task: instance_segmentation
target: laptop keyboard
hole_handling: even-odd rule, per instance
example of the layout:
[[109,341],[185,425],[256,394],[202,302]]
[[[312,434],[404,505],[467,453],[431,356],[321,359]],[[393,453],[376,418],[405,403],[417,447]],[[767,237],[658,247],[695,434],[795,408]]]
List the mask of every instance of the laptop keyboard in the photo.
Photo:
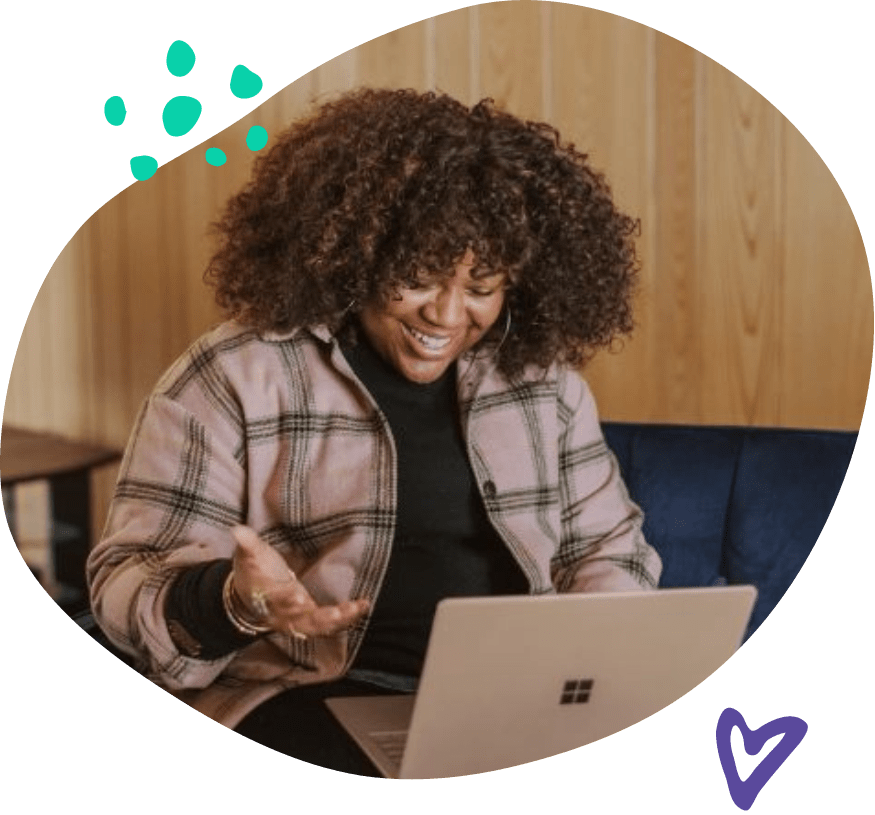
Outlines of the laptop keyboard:
[[399,766],[403,756],[408,734],[407,730],[402,731],[382,731],[369,733],[370,737],[384,753],[390,761]]

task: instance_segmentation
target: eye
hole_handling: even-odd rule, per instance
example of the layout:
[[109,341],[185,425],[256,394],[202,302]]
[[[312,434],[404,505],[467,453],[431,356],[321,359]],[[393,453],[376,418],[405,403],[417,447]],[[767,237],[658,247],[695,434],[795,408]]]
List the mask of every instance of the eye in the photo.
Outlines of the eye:
[[499,286],[500,287],[473,287],[468,290],[470,295],[480,298],[485,298],[493,295],[503,288]]
[[439,284],[434,280],[424,279],[413,279],[402,284],[402,288],[408,290],[427,290],[435,287]]

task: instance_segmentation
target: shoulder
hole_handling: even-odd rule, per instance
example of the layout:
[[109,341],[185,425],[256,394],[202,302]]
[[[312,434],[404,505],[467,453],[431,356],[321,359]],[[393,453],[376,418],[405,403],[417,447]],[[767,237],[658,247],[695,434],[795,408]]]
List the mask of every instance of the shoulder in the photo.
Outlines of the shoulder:
[[576,369],[565,366],[557,366],[557,397],[560,416],[567,421],[582,413],[596,417],[597,411],[593,394],[587,382],[581,373]]
[[560,363],[555,363],[546,369],[533,367],[526,369],[521,377],[511,383],[512,387],[522,392],[537,393],[541,399],[549,399],[554,402],[560,420],[569,421],[575,416],[582,413],[593,416],[597,414],[594,398],[587,382],[579,370]]
[[230,320],[217,326],[194,341],[163,375],[147,400],[147,404],[163,404],[167,409],[182,410],[208,427],[227,425],[239,434],[245,424],[272,418],[283,413],[312,411],[317,393],[325,390],[338,379],[330,360],[330,345],[306,329],[283,336],[264,336],[257,331]]
[[194,341],[167,370],[156,385],[155,392],[173,398],[192,388],[222,389],[236,391],[250,386],[256,382],[280,381],[282,372],[288,373],[289,360],[294,360],[302,348],[318,344],[319,340],[303,329],[285,334],[264,334],[232,320],[219,324]]
[[532,365],[527,367],[519,374],[513,377],[507,377],[500,372],[495,365],[488,364],[479,366],[471,365],[460,381],[460,392],[466,402],[473,397],[477,402],[498,400],[503,403],[529,403],[536,402],[544,406],[554,406],[561,418],[566,418],[582,410],[596,413],[595,402],[587,382],[577,369],[558,363],[553,364],[547,368]]

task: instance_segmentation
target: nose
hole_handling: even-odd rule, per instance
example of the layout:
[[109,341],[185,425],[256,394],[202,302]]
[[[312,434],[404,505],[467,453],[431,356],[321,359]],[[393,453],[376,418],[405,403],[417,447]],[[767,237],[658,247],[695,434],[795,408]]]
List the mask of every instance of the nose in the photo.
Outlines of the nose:
[[423,315],[429,322],[438,327],[453,328],[462,324],[464,320],[465,308],[464,292],[459,285],[455,285],[455,279],[451,279],[436,288],[433,295],[425,305],[423,309]]

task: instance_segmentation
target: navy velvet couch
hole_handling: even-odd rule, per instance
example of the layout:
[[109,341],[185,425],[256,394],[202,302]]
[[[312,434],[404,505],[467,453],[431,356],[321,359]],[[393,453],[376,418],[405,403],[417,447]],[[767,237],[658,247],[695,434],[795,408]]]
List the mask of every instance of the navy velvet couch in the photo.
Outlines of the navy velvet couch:
[[[817,541],[841,487],[858,435],[852,432],[759,428],[684,426],[605,422],[603,426],[606,441],[616,455],[630,495],[645,513],[644,534],[664,560],[660,587],[681,587],[754,584],[759,592],[747,636],[758,627],[784,595]],[[108,648],[109,644],[87,612],[76,620]]]
[[753,584],[759,590],[747,636],[753,633],[781,599],[812,550],[832,508],[849,465],[857,437],[855,432],[759,428],[682,426],[614,423],[603,423],[605,439],[617,457],[631,498],[645,511],[644,535],[664,560],[660,587],[678,587]]

